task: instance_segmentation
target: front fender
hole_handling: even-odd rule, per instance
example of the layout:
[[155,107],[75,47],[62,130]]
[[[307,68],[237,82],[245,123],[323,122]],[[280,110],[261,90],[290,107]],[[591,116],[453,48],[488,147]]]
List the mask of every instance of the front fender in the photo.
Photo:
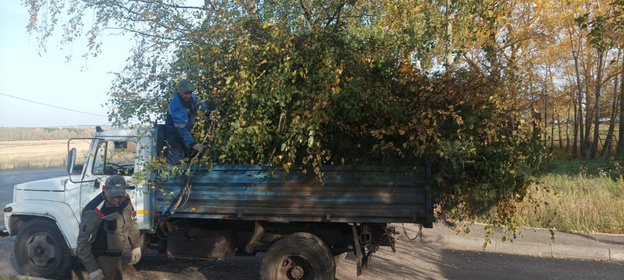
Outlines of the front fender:
[[13,209],[9,212],[5,212],[5,224],[10,235],[16,235],[20,229],[20,222],[29,218],[37,217],[48,218],[56,222],[59,229],[63,235],[70,249],[74,252],[77,245],[77,238],[79,223],[70,207],[66,204],[61,202],[34,200],[32,201],[23,201],[11,203],[5,206]]

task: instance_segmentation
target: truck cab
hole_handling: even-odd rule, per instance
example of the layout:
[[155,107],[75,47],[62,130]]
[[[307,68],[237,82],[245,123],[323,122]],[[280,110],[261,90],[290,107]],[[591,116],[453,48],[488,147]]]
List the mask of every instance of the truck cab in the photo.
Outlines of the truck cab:
[[[4,209],[6,234],[16,235],[15,248],[16,261],[20,272],[33,276],[48,277],[55,277],[66,271],[76,260],[78,227],[83,207],[92,199],[102,192],[101,186],[108,176],[116,174],[122,175],[128,183],[127,191],[137,211],[138,223],[141,230],[149,232],[152,228],[152,219],[148,216],[149,197],[145,191],[145,181],[133,180],[132,175],[144,167],[139,162],[149,157],[153,149],[150,135],[142,135],[150,132],[133,129],[105,130],[98,129],[93,138],[77,138],[68,140],[67,176],[23,183],[14,186],[13,202],[6,205]],[[79,150],[76,143],[90,141],[88,148]],[[76,164],[76,157],[80,157],[80,164]]]

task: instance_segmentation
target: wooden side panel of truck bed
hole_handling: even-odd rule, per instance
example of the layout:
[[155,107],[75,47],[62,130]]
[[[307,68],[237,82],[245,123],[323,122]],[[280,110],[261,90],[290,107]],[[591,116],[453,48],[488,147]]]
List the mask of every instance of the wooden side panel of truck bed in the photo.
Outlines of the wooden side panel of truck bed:
[[[414,168],[389,169],[370,167],[331,167],[323,169],[324,182],[320,182],[313,176],[295,171],[288,173],[266,167],[247,165],[219,166],[210,171],[196,171],[194,175],[189,198],[172,217],[290,222],[338,222],[367,223],[420,223],[429,228],[433,221],[433,199],[426,178],[426,168]],[[156,215],[163,213],[168,209],[184,182],[180,179],[173,179],[157,183],[152,196]]]

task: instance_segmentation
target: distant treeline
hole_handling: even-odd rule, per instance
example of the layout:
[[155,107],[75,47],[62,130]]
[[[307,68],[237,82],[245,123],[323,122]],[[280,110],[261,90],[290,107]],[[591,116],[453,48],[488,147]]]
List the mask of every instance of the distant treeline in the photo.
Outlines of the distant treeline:
[[0,141],[12,141],[35,140],[62,140],[77,137],[83,137],[85,138],[92,137],[96,131],[94,127],[57,128],[38,128],[16,127],[0,127]]

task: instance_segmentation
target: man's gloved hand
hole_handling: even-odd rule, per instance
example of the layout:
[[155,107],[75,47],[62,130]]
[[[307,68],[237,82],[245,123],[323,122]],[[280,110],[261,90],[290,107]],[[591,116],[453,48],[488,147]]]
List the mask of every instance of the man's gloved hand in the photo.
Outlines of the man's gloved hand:
[[139,262],[141,258],[141,251],[140,247],[139,247],[132,249],[131,256],[132,258],[130,263],[133,265]]
[[203,151],[204,147],[202,144],[198,143],[192,146],[192,148],[196,150],[199,154],[200,153]]
[[92,280],[104,280],[105,278],[101,269],[99,269],[93,272],[89,273],[89,279]]

